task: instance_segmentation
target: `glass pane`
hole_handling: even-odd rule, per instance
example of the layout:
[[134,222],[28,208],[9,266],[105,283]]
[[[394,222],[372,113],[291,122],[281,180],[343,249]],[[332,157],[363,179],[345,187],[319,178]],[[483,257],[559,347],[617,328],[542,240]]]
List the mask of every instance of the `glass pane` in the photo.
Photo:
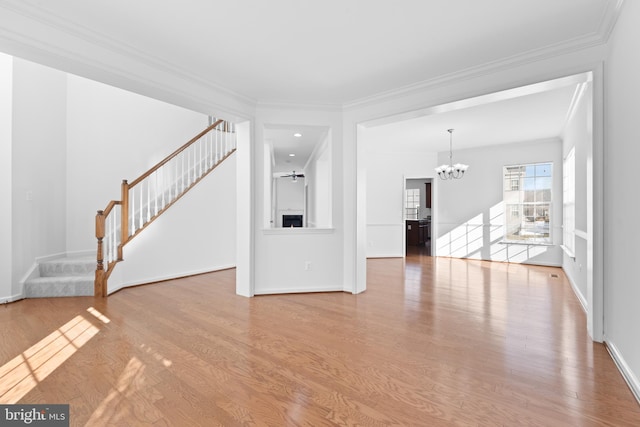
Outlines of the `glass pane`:
[[550,163],[547,163],[543,164],[539,164],[535,165],[535,175],[538,177],[551,177],[551,165]]
[[536,181],[535,177],[530,177],[528,176],[523,179],[523,184],[524,190],[535,190],[536,186]]
[[551,201],[551,190],[549,189],[542,189],[544,190],[540,190],[536,191],[536,197],[535,201],[538,202],[545,202],[550,203]]
[[530,190],[528,191],[524,191],[524,197],[523,202],[526,203],[531,203],[536,201],[536,196],[535,191]]
[[551,177],[537,177],[535,180],[535,184],[537,189],[551,189],[552,184],[552,180]]

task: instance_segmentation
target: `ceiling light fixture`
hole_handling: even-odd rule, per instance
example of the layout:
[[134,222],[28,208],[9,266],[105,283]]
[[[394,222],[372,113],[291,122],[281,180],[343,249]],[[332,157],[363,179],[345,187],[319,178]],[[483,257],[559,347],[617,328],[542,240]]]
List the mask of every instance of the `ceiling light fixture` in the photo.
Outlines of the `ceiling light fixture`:
[[293,153],[291,153],[287,156],[291,157],[295,157],[296,155]]
[[452,159],[452,136],[454,129],[449,129],[447,130],[450,134],[450,145],[449,164],[442,165],[436,168],[435,170],[441,179],[445,180],[452,179],[459,179],[463,177],[465,172],[469,166],[464,164],[456,163],[458,164],[453,164]]
[[296,133],[294,133],[293,136],[298,138],[302,137],[302,134],[298,132]]

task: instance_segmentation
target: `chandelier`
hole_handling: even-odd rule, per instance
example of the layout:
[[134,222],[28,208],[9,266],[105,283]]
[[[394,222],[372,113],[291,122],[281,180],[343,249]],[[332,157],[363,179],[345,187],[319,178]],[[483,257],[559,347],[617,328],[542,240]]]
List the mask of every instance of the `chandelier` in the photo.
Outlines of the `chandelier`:
[[464,164],[457,163],[453,165],[452,158],[452,136],[454,129],[450,129],[446,130],[450,133],[450,144],[449,165],[442,165],[436,168],[435,170],[441,179],[445,180],[452,179],[459,179],[463,177],[465,172],[469,166]]

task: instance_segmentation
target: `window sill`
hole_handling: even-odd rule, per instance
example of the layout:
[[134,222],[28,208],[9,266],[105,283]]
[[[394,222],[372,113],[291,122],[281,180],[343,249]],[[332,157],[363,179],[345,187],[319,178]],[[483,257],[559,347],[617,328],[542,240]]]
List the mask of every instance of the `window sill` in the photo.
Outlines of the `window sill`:
[[517,245],[530,246],[557,246],[552,243],[533,242],[521,241],[517,241],[503,240],[497,243],[502,244]]
[[282,227],[280,228],[275,228],[263,229],[263,234],[268,235],[286,235],[317,234],[330,234],[334,233],[335,229],[333,228],[319,228],[297,227]]
[[561,245],[561,247],[566,255],[574,260],[575,260],[576,257],[574,252],[570,249],[567,247],[563,245]]

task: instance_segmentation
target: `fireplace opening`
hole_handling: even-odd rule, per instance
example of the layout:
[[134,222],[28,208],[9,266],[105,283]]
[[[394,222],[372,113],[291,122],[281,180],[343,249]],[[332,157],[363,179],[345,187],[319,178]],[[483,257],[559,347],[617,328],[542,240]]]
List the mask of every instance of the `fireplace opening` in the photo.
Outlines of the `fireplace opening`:
[[283,227],[302,227],[303,225],[303,215],[283,215],[282,220]]

